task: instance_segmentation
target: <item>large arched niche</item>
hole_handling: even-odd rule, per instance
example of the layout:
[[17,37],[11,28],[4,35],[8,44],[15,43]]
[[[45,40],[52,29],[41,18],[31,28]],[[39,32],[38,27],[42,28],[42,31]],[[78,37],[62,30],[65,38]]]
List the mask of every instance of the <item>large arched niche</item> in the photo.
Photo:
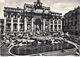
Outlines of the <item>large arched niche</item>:
[[35,30],[41,30],[41,28],[42,22],[40,18],[35,18],[34,23],[33,21],[35,28]]
[[[33,27],[34,31],[40,30],[39,31],[43,30],[42,29],[42,17],[40,16],[35,16],[32,18],[34,19],[33,22],[34,29]],[[37,30],[37,28],[38,28],[38,29]]]
[[35,19],[34,24],[36,26],[36,30],[41,30],[41,27],[42,23],[40,19],[38,18],[39,19]]
[[39,27],[39,31],[43,31],[42,30],[43,23],[42,25],[43,21],[43,20],[42,16],[35,16],[31,19],[33,19],[32,24],[33,22],[33,30],[34,32],[37,31],[37,27]]

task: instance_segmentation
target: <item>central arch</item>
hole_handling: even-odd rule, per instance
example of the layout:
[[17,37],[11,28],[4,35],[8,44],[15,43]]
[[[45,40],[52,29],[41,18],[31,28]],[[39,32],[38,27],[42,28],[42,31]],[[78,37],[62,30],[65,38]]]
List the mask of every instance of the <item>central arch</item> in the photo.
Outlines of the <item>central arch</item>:
[[41,25],[42,23],[40,19],[35,19],[34,23],[36,26],[36,30],[41,30]]

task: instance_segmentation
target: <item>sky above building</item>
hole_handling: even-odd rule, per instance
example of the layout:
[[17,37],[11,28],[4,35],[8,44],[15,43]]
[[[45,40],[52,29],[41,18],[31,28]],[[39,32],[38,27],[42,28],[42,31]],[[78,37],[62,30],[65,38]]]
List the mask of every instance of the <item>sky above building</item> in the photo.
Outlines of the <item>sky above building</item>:
[[[69,11],[75,9],[73,8],[78,8],[76,7],[80,6],[80,0],[39,0],[43,3],[43,7],[44,6],[50,7],[51,11],[56,12],[62,13],[62,15],[63,15]],[[13,7],[17,8],[18,7],[23,8],[24,4],[25,3],[29,4],[33,4],[33,2],[37,1],[35,0],[0,0],[0,18],[4,18],[4,17],[3,13],[4,15],[3,9],[4,11],[4,7]]]

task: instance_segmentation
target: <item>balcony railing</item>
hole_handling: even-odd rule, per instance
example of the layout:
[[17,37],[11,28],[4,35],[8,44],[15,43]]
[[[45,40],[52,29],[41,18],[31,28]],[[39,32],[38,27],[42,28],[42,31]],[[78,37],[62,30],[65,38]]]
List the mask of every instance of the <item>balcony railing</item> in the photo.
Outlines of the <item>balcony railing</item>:
[[13,20],[13,22],[17,22],[17,20]]
[[6,31],[11,31],[11,29],[6,29]]
[[13,29],[13,31],[17,31],[17,29]]
[[20,29],[20,31],[23,31],[25,29]]
[[17,24],[19,22],[12,22]]
[[10,24],[12,22],[5,22]]

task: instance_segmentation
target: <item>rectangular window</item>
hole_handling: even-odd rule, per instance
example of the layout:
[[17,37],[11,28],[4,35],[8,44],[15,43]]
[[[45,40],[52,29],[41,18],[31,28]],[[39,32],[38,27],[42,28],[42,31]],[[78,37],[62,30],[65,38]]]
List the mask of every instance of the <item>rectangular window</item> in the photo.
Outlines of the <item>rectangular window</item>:
[[57,25],[55,25],[55,29],[57,29]]
[[23,25],[21,23],[20,28],[21,29],[23,29]]
[[61,24],[61,21],[59,19],[58,24]]
[[73,25],[73,22],[71,22],[71,25]]
[[53,31],[53,25],[51,25],[51,31]]
[[6,21],[7,22],[11,22],[11,19],[8,18]]
[[54,28],[55,31],[57,31],[57,25],[55,25]]
[[17,29],[17,24],[14,24],[14,29]]
[[59,25],[59,29],[61,29],[61,25]]
[[77,16],[75,16],[75,19],[77,19]]
[[57,24],[57,20],[56,21],[55,19],[54,24]]
[[75,21],[75,26],[77,23],[77,21]]
[[51,18],[50,23],[51,24],[53,24],[53,20]]
[[10,29],[11,27],[11,25],[9,24],[7,24],[7,29]]

